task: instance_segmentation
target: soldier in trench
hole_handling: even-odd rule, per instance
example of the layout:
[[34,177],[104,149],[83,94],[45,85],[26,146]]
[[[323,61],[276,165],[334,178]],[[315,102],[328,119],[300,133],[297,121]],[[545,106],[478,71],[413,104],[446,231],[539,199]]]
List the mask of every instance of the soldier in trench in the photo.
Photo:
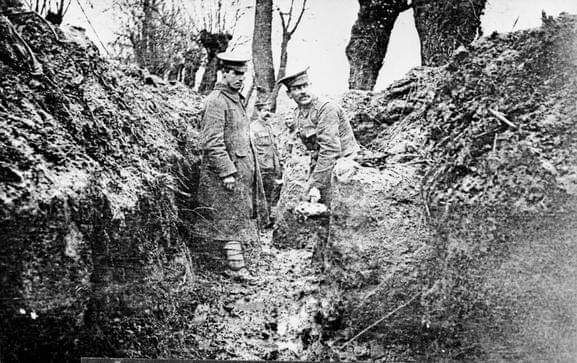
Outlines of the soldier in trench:
[[264,189],[267,201],[269,214],[272,222],[272,216],[271,209],[277,204],[280,194],[282,183],[282,167],[277,147],[277,140],[270,124],[272,114],[267,103],[259,100],[255,104],[255,108],[257,117],[251,124],[251,138],[254,143],[256,151],[263,182]]
[[198,216],[195,221],[195,233],[209,243],[216,243],[217,248],[224,248],[229,275],[244,280],[254,280],[246,267],[244,254],[247,248],[258,243],[258,229],[268,224],[268,213],[261,176],[254,147],[251,141],[249,128],[250,124],[245,108],[245,101],[240,92],[243,85],[248,60],[231,53],[219,53],[218,57],[222,73],[222,81],[216,84],[214,89],[205,100],[201,125],[201,146],[203,153],[198,192]]
[[302,199],[306,201],[320,202],[330,206],[331,196],[331,181],[334,168],[339,159],[353,159],[360,150],[349,121],[345,118],[343,110],[333,102],[319,97],[311,92],[307,69],[288,75],[278,81],[286,87],[288,96],[298,105],[294,111],[294,121],[287,125],[289,129],[304,145],[311,155],[311,161],[308,178]]

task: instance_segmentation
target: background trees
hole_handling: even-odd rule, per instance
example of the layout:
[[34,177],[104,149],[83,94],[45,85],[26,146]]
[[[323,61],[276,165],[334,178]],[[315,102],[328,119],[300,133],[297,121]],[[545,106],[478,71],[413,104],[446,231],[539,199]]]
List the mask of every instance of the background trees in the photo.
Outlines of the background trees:
[[73,0],[25,0],[24,2],[19,0],[0,0],[0,10],[10,7],[21,7],[25,6],[29,9],[45,17],[49,21],[56,25],[60,25],[72,1]]
[[461,45],[470,44],[481,32],[481,16],[485,8],[486,0],[462,0],[458,1],[452,0],[415,0],[413,4],[415,23],[419,35],[421,46],[421,60],[423,65],[430,66],[437,66],[447,62],[453,51]]
[[[276,101],[278,94],[280,85],[276,84],[275,80],[273,59],[272,54],[271,35],[273,15],[273,0],[256,0],[255,19],[255,23],[252,48],[253,52],[253,62],[255,66],[255,80],[257,92],[257,99],[260,101],[267,101],[273,111],[276,109]],[[280,19],[282,30],[282,35],[280,47],[280,56],[279,65],[276,78],[277,80],[285,76],[287,62],[288,60],[288,44],[300,24],[306,9],[307,0],[302,0],[301,6],[296,7],[295,0],[291,0],[288,9],[284,10],[278,5],[276,9]]]
[[[198,42],[204,49],[205,53],[205,59],[204,61],[205,69],[199,89],[200,92],[207,93],[212,90],[217,79],[217,63],[216,54],[225,51],[229,47],[229,43],[233,40],[239,20],[243,17],[251,6],[244,5],[240,0],[201,0],[192,3],[191,10],[191,20],[196,33]],[[242,38],[238,36],[234,44],[231,44],[231,49],[243,42]]]
[[421,64],[429,66],[437,66],[446,62],[457,47],[471,43],[480,33],[480,19],[486,4],[485,0],[359,0],[360,8],[357,20],[352,28],[350,41],[346,49],[346,54],[350,64],[349,89],[373,90],[375,84],[385,56],[392,29],[399,14],[404,11],[413,8],[416,27],[419,35],[421,46]]
[[375,84],[386,54],[391,32],[398,16],[401,12],[411,8],[407,0],[359,0],[360,8],[358,15],[358,19],[352,27],[350,40],[346,48],[346,54],[350,64],[349,89],[373,90]]
[[117,34],[115,44],[118,50],[116,55],[120,59],[127,62],[134,62],[140,67],[148,69],[151,73],[161,76],[171,72],[178,61],[177,57],[185,49],[191,47],[195,39],[191,37],[192,29],[183,8],[168,0],[116,0],[114,6],[123,17],[122,27]]
[[141,67],[147,69],[152,73],[170,79],[181,81],[194,88],[197,71],[204,65],[205,69],[199,88],[199,92],[206,93],[212,90],[216,81],[216,54],[225,51],[232,39],[238,21],[244,14],[247,8],[242,6],[240,0],[203,0],[192,2],[169,0],[115,0],[115,6],[124,16],[123,25],[116,40],[119,58],[129,62],[133,61]]
[[60,25],[72,1],[73,0],[30,0],[29,4],[31,9],[43,16],[49,21],[56,25]]
[[[242,42],[242,31],[246,41],[251,34],[247,29],[236,29],[238,20],[254,6],[253,58],[255,70],[255,92],[259,99],[271,99],[273,106],[278,90],[275,86],[275,80],[283,76],[288,56],[288,44],[301,20],[306,7],[306,1],[287,0],[105,0],[114,3],[116,14],[122,14],[121,28],[118,32],[117,56],[126,61],[134,62],[165,78],[183,81],[191,87],[197,86],[195,81],[197,72],[203,66],[207,68],[199,89],[203,92],[210,92],[216,80],[216,54]],[[480,33],[480,18],[487,0],[359,0],[360,7],[357,19],[351,30],[350,40],[345,52],[350,63],[349,87],[353,89],[373,89],[386,54],[391,32],[400,13],[413,7],[415,22],[421,44],[421,63],[425,65],[442,65],[458,45],[470,43]],[[73,14],[78,5],[87,9],[93,2],[85,0],[26,0],[21,2],[57,24],[61,22],[69,6]],[[273,24],[279,27],[277,39],[273,33]],[[15,0],[2,0],[3,5]],[[314,38],[314,34],[308,34],[307,38]],[[273,59],[273,49],[278,59]]]

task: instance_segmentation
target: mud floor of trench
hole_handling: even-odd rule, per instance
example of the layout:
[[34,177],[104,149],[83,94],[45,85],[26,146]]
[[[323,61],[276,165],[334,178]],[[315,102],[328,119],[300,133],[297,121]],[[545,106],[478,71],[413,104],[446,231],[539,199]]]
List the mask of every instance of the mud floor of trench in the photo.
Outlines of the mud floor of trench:
[[207,335],[198,338],[198,345],[202,350],[216,352],[213,359],[305,359],[318,350],[320,327],[315,317],[322,308],[324,299],[320,297],[320,291],[324,282],[312,260],[313,249],[309,247],[298,249],[277,249],[271,245],[272,231],[265,231],[261,238],[263,258],[258,261],[252,269],[256,283],[239,282],[229,279],[223,279],[222,291],[224,298],[215,305],[199,305],[196,310],[195,319],[206,327]]

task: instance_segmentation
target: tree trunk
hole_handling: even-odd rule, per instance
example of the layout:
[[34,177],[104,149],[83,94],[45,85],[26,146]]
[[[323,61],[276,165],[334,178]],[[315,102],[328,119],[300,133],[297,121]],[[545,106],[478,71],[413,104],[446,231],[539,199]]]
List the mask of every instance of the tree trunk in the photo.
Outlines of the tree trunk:
[[212,58],[207,58],[207,61],[200,85],[198,91],[203,94],[207,94],[214,89],[217,79],[217,68],[218,62],[216,57],[212,55]]
[[193,64],[187,63],[185,63],[184,68],[184,78],[183,83],[190,88],[194,88],[196,80],[196,75],[199,69],[199,67]]
[[455,49],[462,45],[469,45],[481,31],[481,22],[480,18],[485,8],[486,0],[414,0],[414,17],[421,44],[421,54],[422,64],[428,66],[438,66],[446,63]]
[[252,49],[255,78],[255,85],[257,92],[257,101],[267,101],[271,95],[275,84],[275,80],[272,49],[271,42],[272,24],[273,4],[273,0],[256,0],[255,11],[255,23],[253,36]]
[[202,54],[199,48],[192,48],[185,51],[184,56],[184,78],[183,82],[190,88],[194,88],[196,81],[196,76],[199,69],[202,63]]
[[[288,58],[288,43],[291,37],[290,34],[285,32],[282,39],[281,44],[281,51],[280,58],[279,67],[277,75],[277,80],[283,78],[286,73],[286,66]],[[271,111],[274,112],[276,111],[276,102],[280,88],[280,84],[275,84],[273,90],[271,98]]]
[[130,37],[134,50],[136,63],[142,68],[149,68],[150,64],[149,59],[149,45],[152,32],[151,25],[152,27],[152,6],[151,2],[155,0],[144,0],[141,5],[143,14],[142,21],[138,34],[134,33]]
[[410,8],[406,0],[359,0],[360,8],[357,20],[353,26],[351,32],[351,37],[346,49],[346,53],[350,66],[349,89],[371,90],[373,89],[386,54],[391,32],[398,16],[401,12]]
[[200,33],[200,41],[202,45],[206,50],[207,55],[205,69],[198,91],[205,94],[210,92],[213,89],[217,79],[217,70],[218,62],[216,56],[217,53],[224,52],[227,48],[232,37],[229,33],[222,33],[214,34],[202,29]]

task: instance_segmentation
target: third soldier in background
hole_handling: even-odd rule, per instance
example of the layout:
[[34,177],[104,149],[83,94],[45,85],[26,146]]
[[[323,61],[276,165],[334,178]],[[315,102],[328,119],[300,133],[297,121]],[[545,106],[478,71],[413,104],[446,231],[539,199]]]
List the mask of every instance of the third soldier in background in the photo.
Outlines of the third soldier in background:
[[360,150],[349,121],[345,118],[343,110],[333,102],[314,95],[309,88],[310,84],[307,69],[291,74],[291,73],[278,81],[286,86],[288,96],[296,102],[297,106],[295,110],[294,124],[288,125],[290,129],[304,145],[311,154],[311,162],[309,174],[303,198],[308,201],[315,202],[319,201],[329,206],[331,198],[331,182],[332,174],[338,159],[345,158],[354,158]]
[[272,116],[267,103],[262,101],[256,101],[255,108],[257,116],[251,124],[251,139],[256,150],[257,158],[260,168],[264,189],[271,217],[270,208],[275,206],[278,201],[282,184],[282,168],[277,147],[277,140],[270,124]]

